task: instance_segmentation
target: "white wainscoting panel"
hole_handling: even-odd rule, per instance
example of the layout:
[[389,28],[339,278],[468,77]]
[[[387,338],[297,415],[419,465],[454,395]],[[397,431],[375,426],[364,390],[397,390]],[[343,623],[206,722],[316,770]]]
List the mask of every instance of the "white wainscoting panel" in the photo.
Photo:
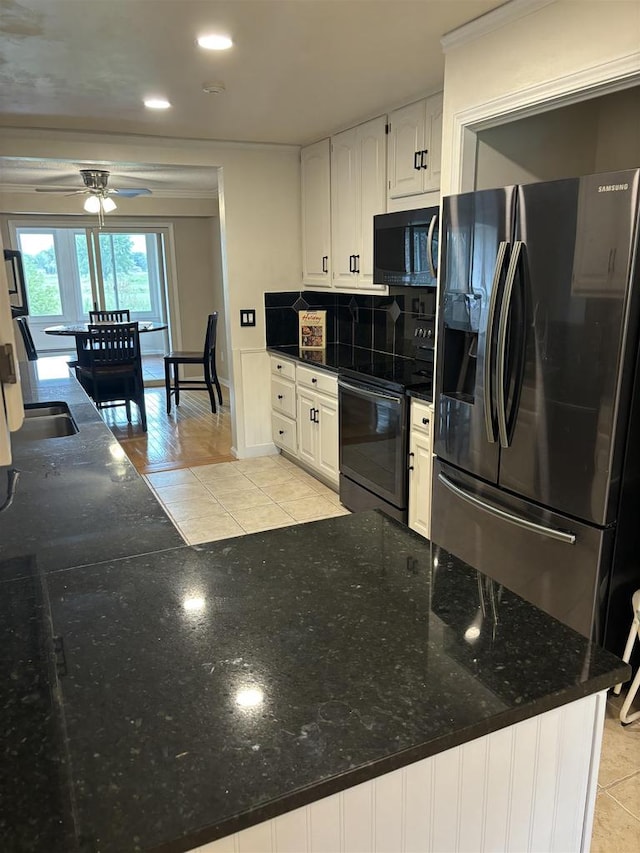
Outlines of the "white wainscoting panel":
[[543,851],[565,853],[589,850],[606,695],[603,691],[381,776],[218,841],[197,848],[193,853],[450,853]]
[[271,412],[270,359],[265,349],[242,349],[234,352],[234,379],[236,394],[236,428],[234,453],[239,459],[273,454],[279,452],[272,441]]

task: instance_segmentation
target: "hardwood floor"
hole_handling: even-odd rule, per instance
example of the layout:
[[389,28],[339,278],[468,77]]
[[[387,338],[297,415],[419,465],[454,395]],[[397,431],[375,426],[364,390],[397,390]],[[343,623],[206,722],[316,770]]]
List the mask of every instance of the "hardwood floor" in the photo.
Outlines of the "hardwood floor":
[[227,389],[223,387],[223,404],[215,415],[211,412],[208,395],[204,392],[192,391],[182,391],[180,407],[173,405],[171,415],[166,414],[166,400],[164,387],[146,388],[145,395],[148,430],[146,434],[141,431],[137,408],[132,404],[132,424],[128,424],[124,407],[103,410],[102,415],[138,472],[142,474],[193,467],[193,466],[232,461],[236,458],[231,455],[231,436],[230,415]]

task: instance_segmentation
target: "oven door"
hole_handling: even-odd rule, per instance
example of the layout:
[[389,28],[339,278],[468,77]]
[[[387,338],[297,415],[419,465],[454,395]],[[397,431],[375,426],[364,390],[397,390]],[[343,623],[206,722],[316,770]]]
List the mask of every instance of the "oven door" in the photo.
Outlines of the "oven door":
[[340,473],[351,480],[400,509],[406,508],[407,498],[406,408],[406,397],[402,394],[353,381],[339,380],[339,419]]

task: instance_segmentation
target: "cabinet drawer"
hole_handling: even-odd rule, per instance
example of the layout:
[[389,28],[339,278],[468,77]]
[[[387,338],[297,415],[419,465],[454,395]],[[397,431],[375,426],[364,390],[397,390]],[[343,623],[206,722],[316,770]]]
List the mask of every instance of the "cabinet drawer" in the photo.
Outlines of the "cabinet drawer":
[[333,374],[326,371],[309,369],[309,368],[297,365],[296,376],[297,382],[304,386],[317,392],[321,392],[330,396],[337,397],[337,377]]
[[271,400],[272,408],[292,418],[296,418],[296,401],[295,386],[293,382],[277,378],[272,376],[271,387]]
[[276,376],[284,377],[295,381],[295,363],[283,358],[271,356],[271,373]]
[[295,455],[297,452],[297,430],[296,421],[274,412],[272,414],[272,432],[274,444],[286,450]]
[[423,433],[430,434],[431,430],[431,424],[433,417],[432,407],[425,403],[422,403],[411,400],[411,417],[410,428],[419,430]]

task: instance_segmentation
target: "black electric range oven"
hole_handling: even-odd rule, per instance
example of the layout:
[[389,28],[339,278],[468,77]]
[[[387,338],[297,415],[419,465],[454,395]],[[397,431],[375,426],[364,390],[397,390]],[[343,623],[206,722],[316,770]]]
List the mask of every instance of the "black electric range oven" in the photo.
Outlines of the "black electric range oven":
[[431,330],[428,342],[425,334],[423,346],[419,347],[415,358],[396,357],[373,353],[368,360],[349,368],[341,368],[338,382],[339,404],[339,442],[340,500],[349,510],[356,511],[378,508],[395,519],[406,524],[408,499],[408,447],[409,401],[407,395],[408,390],[418,391],[426,399],[433,399],[433,351]]

